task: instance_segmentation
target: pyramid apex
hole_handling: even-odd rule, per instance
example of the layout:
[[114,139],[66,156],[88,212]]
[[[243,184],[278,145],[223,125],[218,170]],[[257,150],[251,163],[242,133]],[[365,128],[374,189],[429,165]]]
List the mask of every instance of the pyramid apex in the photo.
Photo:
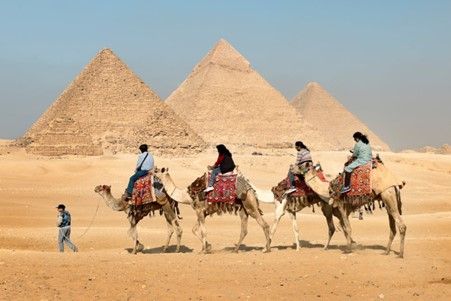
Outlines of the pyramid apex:
[[216,44],[216,46],[220,45],[222,44],[231,46],[231,44],[224,38],[220,38]]
[[324,90],[324,89],[318,82],[312,81],[310,82],[308,82],[306,86],[306,88],[319,88]]
[[113,51],[111,48],[102,48],[96,55],[95,57],[104,56],[112,56],[117,57],[117,56]]
[[251,68],[249,61],[238,52],[229,42],[222,38],[221,38],[209,52],[201,61],[196,68],[198,69],[211,64],[216,65],[230,69],[242,71],[249,72]]

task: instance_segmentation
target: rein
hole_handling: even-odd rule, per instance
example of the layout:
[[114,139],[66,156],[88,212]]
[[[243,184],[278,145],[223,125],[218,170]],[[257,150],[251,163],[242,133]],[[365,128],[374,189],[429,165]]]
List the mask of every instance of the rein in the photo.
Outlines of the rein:
[[[99,198],[98,200],[95,212],[88,226],[85,230],[78,238],[80,238],[84,236],[90,229],[95,219],[99,208],[100,200]],[[100,193],[99,194],[100,196]]]

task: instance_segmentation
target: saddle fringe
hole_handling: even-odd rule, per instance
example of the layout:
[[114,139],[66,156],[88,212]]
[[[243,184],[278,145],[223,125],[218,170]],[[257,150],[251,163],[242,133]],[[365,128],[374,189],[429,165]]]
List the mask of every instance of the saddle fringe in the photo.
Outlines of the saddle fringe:
[[208,203],[208,204],[204,209],[205,216],[211,216],[215,214],[215,212],[218,216],[224,214],[232,214],[237,215],[239,211],[244,207],[241,203],[232,203],[234,204],[219,202],[217,203]]

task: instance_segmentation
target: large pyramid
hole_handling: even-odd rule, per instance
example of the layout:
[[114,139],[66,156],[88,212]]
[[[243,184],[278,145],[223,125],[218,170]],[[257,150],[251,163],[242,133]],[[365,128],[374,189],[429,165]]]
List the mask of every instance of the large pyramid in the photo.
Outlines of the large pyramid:
[[314,149],[325,148],[327,144],[315,129],[301,121],[300,116],[284,97],[254,70],[246,59],[226,41],[221,39],[214,47],[200,62],[182,84],[168,97],[167,102],[204,140],[211,144],[221,143],[239,145],[249,145],[261,147],[284,147],[291,146],[295,140],[302,139]]
[[309,82],[306,86],[291,102],[292,106],[298,110],[304,120],[313,124],[329,141],[334,141],[333,149],[336,150],[348,149],[352,147],[354,143],[352,136],[354,132],[358,131],[367,134],[374,149],[379,150],[389,150],[389,146],[384,142],[374,133],[360,120],[350,112],[330,94],[316,82]]
[[[98,154],[98,150],[92,152],[92,145],[99,145],[104,150],[114,152],[135,152],[140,143],[148,143],[152,151],[159,153],[186,153],[199,151],[205,147],[205,142],[135,74],[109,49],[104,49],[98,53],[69,86],[27,132],[20,141],[27,146],[27,151],[43,155],[56,155],[76,152],[82,154]],[[73,136],[72,145],[67,139],[69,133]],[[65,147],[56,147],[61,144]]]

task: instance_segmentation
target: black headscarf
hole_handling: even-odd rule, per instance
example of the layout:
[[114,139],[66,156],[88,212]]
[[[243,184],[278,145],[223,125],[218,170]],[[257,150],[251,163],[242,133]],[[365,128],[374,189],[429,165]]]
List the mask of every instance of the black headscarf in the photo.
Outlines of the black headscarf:
[[356,132],[353,134],[353,138],[356,139],[358,139],[364,143],[367,144],[369,143],[369,140],[366,135],[365,135],[360,132]]
[[232,157],[232,156],[231,152],[227,149],[225,145],[221,144],[216,146],[217,149],[219,154],[222,155],[223,155],[227,156]]

